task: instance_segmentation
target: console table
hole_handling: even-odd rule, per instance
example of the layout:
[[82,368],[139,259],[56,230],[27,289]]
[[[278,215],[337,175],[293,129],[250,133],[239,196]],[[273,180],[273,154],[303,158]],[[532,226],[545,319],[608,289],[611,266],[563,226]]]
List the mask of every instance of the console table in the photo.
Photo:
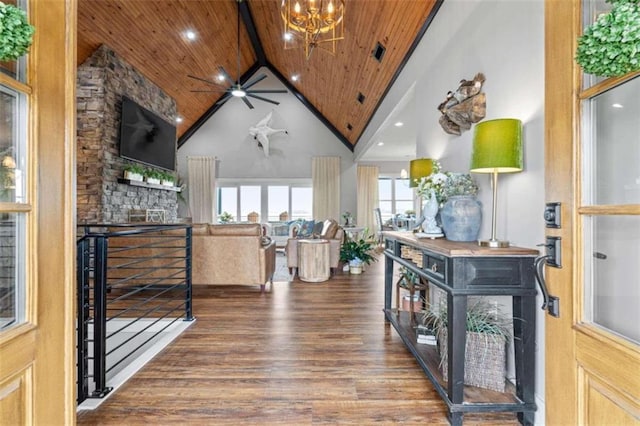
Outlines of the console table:
[[[385,231],[383,235],[385,243],[385,318],[395,329],[447,405],[451,425],[462,425],[464,412],[517,412],[520,423],[533,426],[536,407],[534,398],[535,384],[535,363],[536,293],[534,273],[534,260],[539,251],[519,247],[499,248],[481,248],[475,242],[469,243],[454,242],[443,239],[418,239],[410,232]],[[503,393],[464,385],[466,326],[467,296],[512,296],[516,384],[515,389]],[[430,284],[446,292],[447,301],[448,341],[448,378],[444,380],[438,368],[440,359],[435,346],[417,344],[415,331],[408,312],[399,312],[391,307],[394,263],[401,265],[427,279]]]

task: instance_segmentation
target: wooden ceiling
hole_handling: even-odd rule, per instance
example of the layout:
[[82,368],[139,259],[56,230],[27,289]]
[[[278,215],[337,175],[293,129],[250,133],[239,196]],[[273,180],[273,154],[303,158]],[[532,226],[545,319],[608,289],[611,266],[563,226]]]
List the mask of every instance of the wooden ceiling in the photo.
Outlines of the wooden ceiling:
[[[280,14],[280,0],[248,0],[239,4],[233,0],[78,0],[78,64],[84,62],[96,48],[104,43],[177,101],[178,113],[185,120],[177,126],[181,144],[217,109],[216,103],[224,93],[194,93],[190,90],[203,89],[203,84],[189,78],[187,74],[214,79],[217,74],[217,66],[223,66],[233,79],[238,78],[237,51],[237,13],[240,6],[242,22],[240,30],[240,81],[245,81],[262,66],[266,66],[352,150],[386,92],[435,14],[442,0],[346,0],[344,40],[338,42],[336,56],[317,48],[307,61],[302,50],[285,50],[283,44],[283,26]],[[379,63],[371,54],[378,41],[387,49]],[[185,35],[188,29],[198,34],[196,40],[190,42]],[[293,74],[301,76],[297,83],[290,80]],[[272,81],[272,88],[281,88],[281,84]],[[357,98],[360,93],[365,97],[361,104]]]

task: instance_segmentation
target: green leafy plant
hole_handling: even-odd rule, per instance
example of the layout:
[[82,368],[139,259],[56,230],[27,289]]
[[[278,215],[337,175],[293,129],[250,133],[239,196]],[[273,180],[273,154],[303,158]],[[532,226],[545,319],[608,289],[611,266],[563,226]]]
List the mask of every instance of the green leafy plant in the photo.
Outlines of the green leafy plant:
[[[491,305],[485,298],[479,298],[468,306],[466,314],[466,332],[485,333],[489,338],[501,341],[507,341],[511,335],[509,319],[501,313],[495,305]],[[447,304],[443,301],[434,305],[429,305],[423,313],[422,318],[423,324],[432,329],[436,335],[443,333],[447,328],[448,324],[447,309]]]
[[27,52],[32,43],[35,30],[28,22],[26,12],[13,5],[8,5],[0,2],[0,60],[5,61],[16,60]]
[[585,73],[607,77],[619,76],[633,71],[640,70],[640,5],[638,0],[609,0],[613,6],[610,12],[600,15],[594,23],[585,29],[584,34],[579,37],[575,60],[583,69]]
[[161,171],[161,180],[167,182],[175,182],[175,178],[173,174],[171,172],[165,171]]
[[142,176],[144,175],[145,169],[142,165],[135,163],[129,163],[124,166],[123,170],[132,173],[138,174]]
[[164,173],[159,170],[155,169],[151,169],[149,168],[150,169],[145,169],[144,173],[144,177],[148,178],[157,179],[159,180],[162,179],[163,174]]
[[372,254],[374,249],[373,242],[373,238],[365,234],[359,239],[351,239],[347,237],[340,250],[340,260],[344,262],[349,262],[357,260],[368,265],[369,264],[377,260]]

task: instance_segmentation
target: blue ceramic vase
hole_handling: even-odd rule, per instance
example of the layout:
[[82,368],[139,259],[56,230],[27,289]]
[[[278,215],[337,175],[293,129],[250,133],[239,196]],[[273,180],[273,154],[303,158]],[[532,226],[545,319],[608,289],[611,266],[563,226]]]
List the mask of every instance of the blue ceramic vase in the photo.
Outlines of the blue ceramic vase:
[[465,242],[477,240],[481,225],[482,215],[481,203],[477,200],[475,196],[465,195],[461,196],[452,196],[446,202],[440,212],[443,228],[445,236],[448,240]]

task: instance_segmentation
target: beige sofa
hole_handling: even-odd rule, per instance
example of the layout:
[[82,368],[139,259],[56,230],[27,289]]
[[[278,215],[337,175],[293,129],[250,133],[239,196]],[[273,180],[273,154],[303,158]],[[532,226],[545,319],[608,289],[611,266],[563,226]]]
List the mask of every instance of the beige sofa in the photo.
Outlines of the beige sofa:
[[[192,285],[260,285],[263,291],[267,282],[272,282],[275,266],[275,242],[263,240],[260,223],[254,224],[229,224],[221,225],[193,224],[192,229]],[[158,239],[165,235],[177,235],[184,236],[184,230],[166,230],[158,233],[110,238],[109,245],[115,254],[110,260],[110,276],[115,279],[125,277],[134,273],[125,265],[133,263],[138,270],[147,269],[151,271],[144,276],[147,278],[157,278],[167,273],[159,269],[166,266],[169,256],[185,256],[171,244],[164,244]],[[144,260],[131,260],[141,256]],[[131,247],[131,249],[117,249],[120,247]]]
[[[313,236],[315,238],[328,239],[330,246],[329,261],[332,274],[335,273],[335,269],[339,266],[340,256],[340,250],[344,240],[344,231],[334,219],[328,219],[323,222],[322,230],[319,235]],[[298,243],[299,239],[295,238],[289,238],[285,249],[287,258],[287,265],[291,273],[293,274],[297,273],[298,263]]]
[[218,225],[194,224],[192,228],[192,282],[195,286],[199,284],[210,285],[260,285],[263,290],[267,281],[272,282],[273,275],[275,270],[275,245],[273,241],[263,244],[261,224],[230,224]]

